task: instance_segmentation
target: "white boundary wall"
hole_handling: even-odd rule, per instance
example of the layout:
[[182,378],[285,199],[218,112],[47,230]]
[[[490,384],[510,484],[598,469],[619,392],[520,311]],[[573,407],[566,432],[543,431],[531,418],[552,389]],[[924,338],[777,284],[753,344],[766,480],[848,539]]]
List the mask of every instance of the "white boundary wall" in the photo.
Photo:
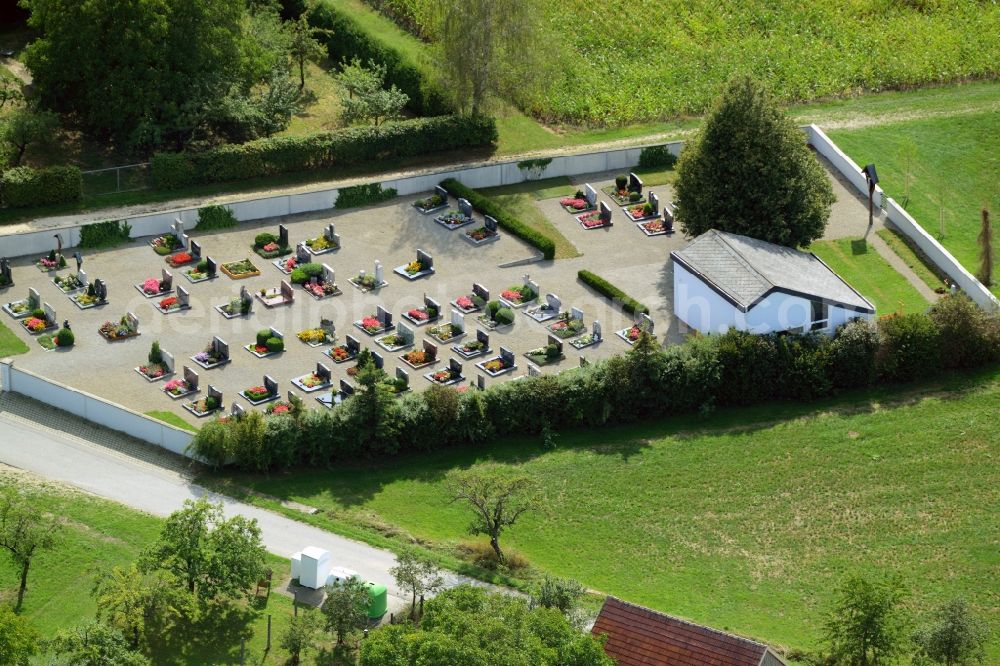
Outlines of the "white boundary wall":
[[184,452],[193,438],[193,434],[97,397],[15,367],[11,359],[0,360],[0,390],[16,392],[98,424],[127,434],[178,454],[190,457]]

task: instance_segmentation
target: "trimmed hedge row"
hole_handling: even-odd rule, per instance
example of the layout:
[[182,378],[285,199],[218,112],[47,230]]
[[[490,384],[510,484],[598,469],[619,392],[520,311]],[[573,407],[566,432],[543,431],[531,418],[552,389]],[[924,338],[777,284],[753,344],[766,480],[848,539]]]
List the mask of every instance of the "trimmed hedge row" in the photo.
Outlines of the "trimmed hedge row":
[[371,183],[341,188],[338,192],[338,197],[334,204],[334,209],[344,209],[374,204],[387,201],[397,196],[397,190],[393,188],[383,189],[381,183]]
[[232,144],[197,153],[156,153],[151,160],[150,170],[155,187],[173,189],[201,183],[232,181],[339,165],[354,165],[376,160],[410,157],[455,149],[489,145],[496,142],[498,135],[494,118],[482,116],[442,116],[387,123],[379,126],[357,127],[302,136],[272,137],[239,144]]
[[[219,466],[232,459],[242,469],[260,471],[306,465],[313,467],[364,456],[375,458],[459,446],[481,446],[497,436],[541,435],[565,428],[592,427],[776,400],[811,400],[880,382],[900,382],[930,378],[945,369],[977,367],[1000,362],[1000,315],[986,315],[965,296],[949,296],[938,302],[929,313],[892,316],[873,322],[860,320],[844,325],[833,339],[821,334],[759,335],[733,330],[721,335],[699,336],[662,350],[645,335],[628,353],[572,370],[495,385],[484,391],[434,387],[396,399],[377,386],[381,379],[369,365],[357,377],[360,387],[353,397],[332,410],[310,410],[290,416],[272,416],[257,424],[230,421],[207,423],[192,441],[192,452]],[[928,354],[929,349],[940,349],[947,340],[949,354]]]
[[552,239],[526,225],[501,205],[489,198],[466,186],[452,177],[439,183],[453,196],[467,199],[475,209],[496,219],[500,227],[541,251],[545,259],[553,259],[555,252],[555,244]]
[[13,208],[68,203],[81,201],[83,194],[82,171],[74,166],[56,166],[40,169],[22,166],[5,170],[0,177],[0,200],[5,205]]
[[623,311],[633,314],[643,313],[648,314],[650,309],[645,305],[629,296],[624,292],[606,280],[595,274],[586,270],[579,270],[577,278],[601,294],[613,301],[620,301]]
[[427,78],[422,70],[407,60],[405,56],[388,44],[367,32],[349,15],[325,3],[320,3],[307,15],[311,27],[332,31],[327,41],[327,50],[331,61],[338,64],[356,57],[365,65],[370,59],[387,67],[385,85],[394,85],[409,96],[408,108],[417,116],[437,116],[449,114],[455,111],[441,89]]

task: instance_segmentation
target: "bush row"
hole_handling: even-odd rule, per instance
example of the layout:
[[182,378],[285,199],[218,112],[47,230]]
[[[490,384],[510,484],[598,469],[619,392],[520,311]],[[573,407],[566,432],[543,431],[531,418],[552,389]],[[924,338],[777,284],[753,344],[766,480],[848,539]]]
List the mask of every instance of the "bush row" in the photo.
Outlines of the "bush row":
[[341,188],[338,192],[338,196],[333,208],[342,209],[363,206],[387,201],[397,196],[397,190],[393,188],[383,189],[381,183],[373,183]]
[[653,167],[674,168],[678,158],[672,153],[665,144],[660,146],[651,146],[643,148],[640,153],[639,163],[638,167]]
[[417,116],[437,116],[452,113],[453,109],[442,90],[428,78],[424,72],[393,47],[367,32],[348,14],[325,3],[320,3],[307,15],[310,26],[331,31],[326,46],[331,61],[339,63],[357,58],[365,64],[371,60],[386,66],[386,86],[394,85],[409,96],[408,108]]
[[[538,435],[568,428],[590,427],[775,400],[810,400],[879,382],[902,382],[928,378],[944,369],[976,367],[1000,361],[1000,315],[986,315],[964,296],[945,297],[927,313],[893,316],[874,322],[859,320],[843,326],[832,339],[820,334],[788,335],[758,335],[732,330],[726,334],[701,337],[661,350],[646,336],[628,353],[577,369],[493,386],[483,391],[435,387],[395,399],[378,387],[379,378],[365,378],[366,370],[358,374],[359,392],[336,409],[296,412],[296,416],[275,416],[246,425],[238,420],[206,424],[192,442],[193,452],[217,464],[231,459],[242,469],[257,471],[287,468],[301,464],[314,466],[364,456],[373,457],[434,450],[449,446],[479,446],[498,436]],[[948,354],[939,353],[946,343]]]
[[233,212],[227,207],[220,205],[209,205],[199,209],[197,222],[195,228],[198,231],[207,231],[224,229],[236,226],[238,222]]
[[497,220],[499,226],[542,252],[545,259],[553,259],[555,252],[555,243],[551,238],[531,228],[498,203],[468,187],[453,178],[449,178],[440,183],[453,196],[467,199],[476,210]]
[[603,278],[587,270],[580,270],[577,277],[583,282],[601,294],[613,301],[620,301],[623,311],[633,314],[643,313],[648,314],[650,309],[645,305],[629,296],[621,290]]
[[444,151],[493,144],[498,138],[495,120],[482,116],[442,116],[386,123],[379,126],[355,127],[309,135],[265,138],[242,144],[231,144],[196,153],[156,153],[151,160],[150,169],[155,186],[164,189],[174,189],[196,184],[241,180],[284,173],[344,165],[354,165],[376,160],[403,158]]
[[83,193],[82,174],[79,168],[72,166],[56,166],[39,169],[22,166],[5,170],[0,177],[0,201],[6,206],[14,208],[77,202],[82,199]]
[[81,227],[78,247],[91,249],[98,248],[113,247],[131,240],[131,226],[126,220],[110,220],[101,222],[88,224]]

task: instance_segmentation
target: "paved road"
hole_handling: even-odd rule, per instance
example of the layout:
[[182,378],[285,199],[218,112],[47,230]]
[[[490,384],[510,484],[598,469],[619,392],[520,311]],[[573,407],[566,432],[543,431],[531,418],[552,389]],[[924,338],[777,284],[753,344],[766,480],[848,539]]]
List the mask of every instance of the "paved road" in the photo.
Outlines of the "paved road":
[[[396,587],[388,571],[396,562],[393,554],[284,517],[277,514],[218,495],[192,483],[179,473],[108,448],[106,444],[96,444],[65,429],[47,427],[24,415],[21,405],[34,402],[7,393],[0,400],[0,462],[55,480],[156,515],[165,516],[182,506],[184,500],[205,495],[223,503],[226,516],[241,515],[256,519],[262,529],[263,541],[269,551],[286,557],[306,546],[316,546],[329,550],[333,555],[334,564],[356,570],[367,580],[386,585],[393,596],[400,598],[406,597]],[[456,575],[448,575],[448,585],[471,581]],[[105,432],[104,437],[116,437],[117,433]],[[68,416],[52,409],[62,420]]]

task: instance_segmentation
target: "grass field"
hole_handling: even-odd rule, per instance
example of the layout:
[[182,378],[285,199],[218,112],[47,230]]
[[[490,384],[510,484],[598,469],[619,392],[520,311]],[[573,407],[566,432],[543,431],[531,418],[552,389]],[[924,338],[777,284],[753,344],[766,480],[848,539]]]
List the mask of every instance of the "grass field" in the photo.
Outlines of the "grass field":
[[197,432],[198,428],[192,425],[175,413],[170,411],[148,411],[145,415],[185,430],[193,432]]
[[940,271],[927,259],[918,254],[898,231],[886,228],[882,228],[876,232],[922,281],[932,290],[944,287],[944,280],[939,275]]
[[[96,608],[90,594],[97,572],[106,567],[125,566],[134,561],[142,550],[156,539],[163,521],[158,518],[106,501],[61,487],[43,485],[35,478],[0,471],[0,489],[13,485],[31,489],[36,510],[57,515],[64,524],[56,549],[39,553],[32,563],[23,612],[47,640],[57,631],[93,618]],[[288,656],[277,645],[277,639],[292,613],[292,600],[274,591],[261,608],[238,604],[236,610],[214,623],[203,623],[194,628],[157,640],[156,664],[239,664],[240,638],[247,638],[248,664],[284,664]],[[0,558],[0,601],[16,599],[18,575],[7,556]],[[278,582],[288,575],[288,561],[272,556],[268,562]],[[273,644],[270,652],[265,651],[267,613],[272,615]]]
[[[901,203],[927,231],[939,239],[966,268],[974,273],[978,270],[979,248],[976,240],[981,225],[980,210],[984,205],[990,207],[995,219],[1000,208],[1000,96],[996,108],[989,112],[948,117],[935,117],[855,129],[833,130],[828,135],[859,164],[873,162],[877,165],[881,185],[890,197]],[[909,199],[906,198],[906,173],[910,175]],[[1000,284],[993,288],[994,293],[1000,295]]]
[[930,304],[920,293],[873,248],[867,245],[864,240],[840,239],[836,240],[813,242],[808,249],[817,255],[854,288],[875,304],[878,315],[901,311],[907,313],[924,312]]
[[26,344],[7,326],[5,322],[0,322],[0,358],[26,353],[29,350]]
[[576,189],[565,176],[534,181],[529,181],[515,185],[481,189],[481,193],[492,198],[505,207],[530,227],[553,239],[555,243],[555,258],[560,259],[580,256],[580,252],[534,204],[536,200],[573,195]]
[[[473,451],[454,451],[384,462],[376,466],[343,465],[329,471],[303,470],[278,478],[233,477],[257,490],[324,509],[305,519],[327,527],[401,544],[411,540],[447,551],[466,539],[467,510],[448,502],[443,474],[493,461],[537,480],[545,495],[545,508],[529,515],[503,539],[541,569],[580,580],[590,588],[702,622],[791,647],[812,648],[820,641],[822,620],[837,582],[848,573],[871,568],[899,572],[911,594],[907,607],[919,616],[941,601],[963,594],[995,628],[1000,621],[997,604],[1000,526],[994,516],[1000,497],[1000,470],[991,462],[1000,456],[1000,438],[993,418],[1000,406],[1000,368],[905,395],[887,390],[812,405],[778,404],[634,426],[561,434],[555,451],[542,450],[538,441],[508,441]],[[994,632],[987,661],[1000,660],[1000,636]]]

